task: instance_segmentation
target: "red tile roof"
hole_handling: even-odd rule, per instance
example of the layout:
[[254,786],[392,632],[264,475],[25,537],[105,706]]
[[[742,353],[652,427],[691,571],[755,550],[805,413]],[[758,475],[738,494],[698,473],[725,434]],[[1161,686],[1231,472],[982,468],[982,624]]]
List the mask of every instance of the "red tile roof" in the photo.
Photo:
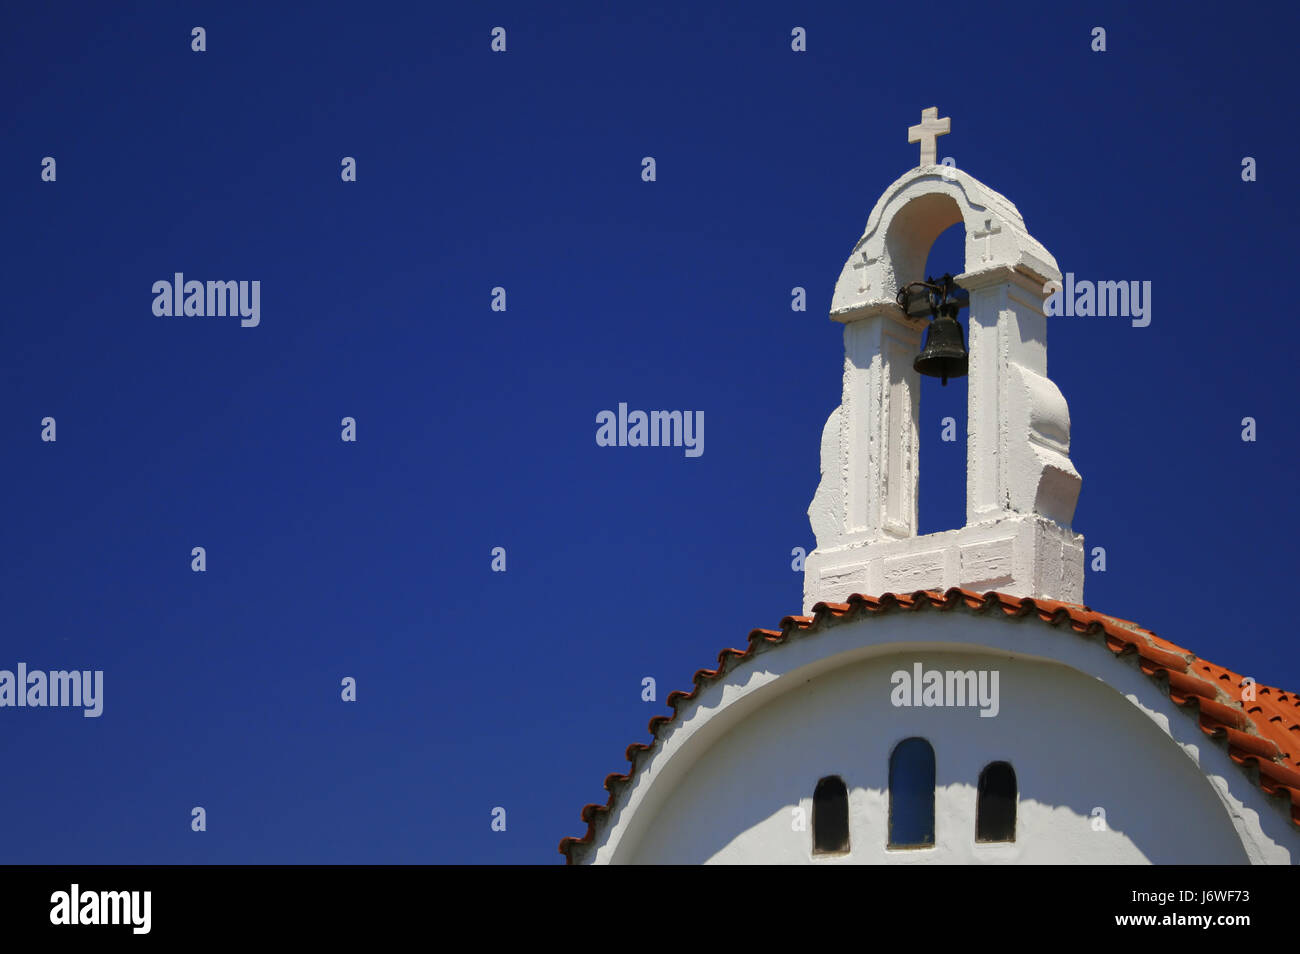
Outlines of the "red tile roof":
[[750,633],[746,650],[724,649],[718,654],[718,669],[696,671],[691,692],[673,691],[666,700],[674,715],[654,717],[648,722],[652,743],[632,743],[624,753],[632,766],[627,773],[608,774],[603,785],[609,794],[605,805],[587,804],[580,814],[588,829],[581,838],[564,837],[558,849],[572,863],[572,847],[592,841],[598,818],[610,812],[621,789],[631,781],[640,755],[651,750],[661,739],[660,731],[675,720],[681,703],[694,699],[702,689],[751,655],[759,645],[783,643],[794,635],[816,630],[824,620],[868,614],[877,615],[894,609],[914,611],[929,607],[942,612],[960,609],[983,614],[999,612],[1008,617],[1035,616],[1052,627],[1068,624],[1074,632],[1102,638],[1116,656],[1136,652],[1143,673],[1167,684],[1170,698],[1181,707],[1197,707],[1201,731],[1225,745],[1232,759],[1251,773],[1260,787],[1270,795],[1289,799],[1291,823],[1300,829],[1300,694],[1257,684],[1255,701],[1240,702],[1242,675],[1211,663],[1131,622],[1098,613],[1083,605],[990,592],[983,594],[953,587],[946,591],[918,591],[909,595],[885,594],[878,598],[854,594],[844,603],[817,603],[811,616],[786,616],[779,631],[756,629]]

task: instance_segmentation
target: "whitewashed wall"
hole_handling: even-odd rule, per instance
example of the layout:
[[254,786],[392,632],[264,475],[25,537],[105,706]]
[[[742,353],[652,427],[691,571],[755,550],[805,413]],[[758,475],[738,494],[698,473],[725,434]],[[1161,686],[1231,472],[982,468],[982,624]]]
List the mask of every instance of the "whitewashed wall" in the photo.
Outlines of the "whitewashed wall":
[[[614,818],[598,835],[595,861],[646,863],[1289,863],[1300,842],[1282,811],[1130,659],[1117,659],[1097,641],[1031,621],[948,613],[897,613],[834,626],[758,656],[704,692],[637,776]],[[936,846],[930,849],[887,850],[888,755],[899,740],[915,735],[929,739],[936,753]],[[928,668],[999,669],[1000,714],[981,719],[976,708],[896,708],[890,703],[891,674],[920,660]],[[847,857],[812,856],[812,831],[792,831],[792,809],[801,804],[810,820],[816,780],[836,773],[849,785],[851,852]],[[981,769],[995,759],[1012,763],[1019,785],[1017,839],[1013,845],[975,844],[976,786]],[[1105,809],[1109,831],[1093,831],[1090,814],[1097,805]]]

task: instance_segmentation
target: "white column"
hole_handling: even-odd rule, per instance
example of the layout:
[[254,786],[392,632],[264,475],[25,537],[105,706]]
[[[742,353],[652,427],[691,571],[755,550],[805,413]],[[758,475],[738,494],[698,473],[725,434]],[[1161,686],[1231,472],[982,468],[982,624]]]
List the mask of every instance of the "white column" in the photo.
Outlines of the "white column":
[[845,425],[842,429],[842,456],[846,463],[846,532],[873,540],[906,538],[917,535],[919,376],[911,367],[920,345],[920,332],[895,306],[877,306],[872,313],[845,325],[846,364],[843,397]]

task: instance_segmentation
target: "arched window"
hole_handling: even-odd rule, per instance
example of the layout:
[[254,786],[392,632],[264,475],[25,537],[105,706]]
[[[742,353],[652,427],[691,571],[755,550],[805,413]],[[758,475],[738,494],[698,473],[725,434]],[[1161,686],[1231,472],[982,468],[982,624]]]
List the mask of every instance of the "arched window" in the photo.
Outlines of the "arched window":
[[889,779],[889,848],[912,848],[933,846],[935,842],[934,801],[935,789],[935,758],[933,749],[926,739],[914,737],[901,741],[890,756]]
[[849,832],[847,787],[839,776],[829,776],[821,779],[817,784],[814,795],[812,820],[814,852],[847,852],[849,848]]
[[999,761],[988,764],[980,774],[978,789],[976,826],[976,840],[980,842],[1011,842],[1015,840],[1017,794],[1017,785],[1014,770],[1007,762]]

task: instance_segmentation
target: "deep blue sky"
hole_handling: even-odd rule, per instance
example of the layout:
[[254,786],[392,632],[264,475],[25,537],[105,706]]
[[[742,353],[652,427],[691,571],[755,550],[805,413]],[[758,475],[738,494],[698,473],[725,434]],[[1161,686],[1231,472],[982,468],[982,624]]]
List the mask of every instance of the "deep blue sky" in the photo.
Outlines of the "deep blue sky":
[[[0,440],[5,448],[0,667],[105,669],[104,716],[54,709],[0,709],[0,861],[25,863],[558,862],[557,840],[584,831],[579,814],[664,702],[725,647],[801,608],[790,548],[814,545],[805,512],[817,484],[819,431],[841,395],[842,330],[826,318],[833,284],[881,190],[918,161],[905,131],[932,104],[953,123],[938,152],[1011,199],[1063,268],[1081,277],[1154,282],[1150,327],[1115,318],[1051,320],[1049,372],[1071,404],[1073,459],[1084,479],[1074,527],[1107,551],[1108,572],[1088,574],[1084,600],[1264,682],[1300,689],[1300,668],[1284,599],[1296,583],[1294,240],[1294,64],[1275,38],[1295,35],[1293,6],[1089,4],[1076,14],[1035,2],[989,15],[981,4],[733,4],[725,11],[626,4],[241,4],[9,4],[0,29],[5,306],[0,332]],[[937,438],[941,416],[964,413],[965,385],[925,382],[922,517],[925,530],[962,521],[964,451]],[[705,411],[705,453],[595,446],[595,413],[618,405]],[[179,270],[191,278],[261,280],[261,323],[153,316],[151,285]],[[931,262],[960,271],[947,235]],[[340,182],[340,157],[357,157],[358,182]],[[340,441],[342,416],[358,419],[358,443]],[[793,285],[808,288],[808,312],[790,311]],[[644,675],[658,678],[659,702],[640,701]],[[809,52],[790,52],[793,26],[807,28]],[[356,704],[339,700],[343,676],[359,680]],[[190,572],[193,546],[207,547],[208,572]],[[1241,182],[1241,157],[1258,159],[1258,182]],[[507,573],[490,572],[493,546],[507,547]],[[207,28],[207,53],[190,51],[192,26]],[[508,29],[508,53],[488,49],[496,25]],[[41,157],[57,158],[57,182],[40,181]],[[1242,417],[1258,419],[1258,442],[1241,442]],[[194,805],[208,810],[208,832],[189,830]],[[658,182],[641,181],[641,157],[657,158]],[[44,416],[57,418],[57,444],[39,440]],[[507,288],[507,312],[489,310],[494,285]],[[507,832],[490,831],[492,807],[507,808]],[[1089,50],[1096,25],[1108,29],[1108,52]]]

